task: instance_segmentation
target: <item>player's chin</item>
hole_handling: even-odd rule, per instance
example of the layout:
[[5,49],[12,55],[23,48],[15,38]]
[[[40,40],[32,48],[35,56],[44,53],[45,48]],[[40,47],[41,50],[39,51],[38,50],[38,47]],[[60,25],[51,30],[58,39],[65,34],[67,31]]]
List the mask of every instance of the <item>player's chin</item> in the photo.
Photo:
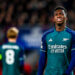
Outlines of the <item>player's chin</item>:
[[56,23],[59,25],[62,25],[63,23],[64,22],[60,21]]

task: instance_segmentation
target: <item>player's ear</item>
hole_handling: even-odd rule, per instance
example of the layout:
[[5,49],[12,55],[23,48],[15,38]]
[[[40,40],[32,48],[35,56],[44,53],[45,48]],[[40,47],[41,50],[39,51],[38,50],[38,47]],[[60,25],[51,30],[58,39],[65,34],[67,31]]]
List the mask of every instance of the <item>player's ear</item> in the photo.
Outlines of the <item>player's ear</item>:
[[67,20],[65,21],[68,21],[68,17],[64,18]]
[[52,19],[54,23],[55,21],[54,15],[52,18],[54,19]]

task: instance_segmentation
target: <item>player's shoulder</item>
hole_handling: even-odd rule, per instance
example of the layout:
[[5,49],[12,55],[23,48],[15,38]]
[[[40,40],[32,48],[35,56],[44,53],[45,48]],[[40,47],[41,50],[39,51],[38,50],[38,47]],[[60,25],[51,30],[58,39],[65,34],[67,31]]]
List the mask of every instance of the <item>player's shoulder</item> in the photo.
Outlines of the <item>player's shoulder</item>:
[[50,33],[54,32],[54,28],[52,28],[50,29],[43,33],[42,39],[43,38],[44,38]]
[[6,47],[7,43],[3,43],[0,47],[0,49],[4,49]]
[[20,43],[17,43],[18,47],[19,45],[20,50],[24,50],[23,44],[22,46]]
[[2,49],[4,45],[5,47],[7,44],[8,43],[3,43],[1,46]]
[[69,33],[73,36],[75,36],[75,31],[67,27],[66,30],[68,33]]

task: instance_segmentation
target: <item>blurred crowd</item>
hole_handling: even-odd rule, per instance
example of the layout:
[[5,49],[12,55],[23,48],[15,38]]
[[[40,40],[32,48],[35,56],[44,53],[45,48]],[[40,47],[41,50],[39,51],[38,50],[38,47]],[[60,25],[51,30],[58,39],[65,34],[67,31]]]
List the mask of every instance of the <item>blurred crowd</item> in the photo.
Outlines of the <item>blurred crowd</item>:
[[[25,44],[27,41],[27,45],[29,43],[29,46],[31,45],[30,44],[33,45],[35,44],[36,46],[40,46],[40,43],[37,42],[41,42],[41,39],[42,33],[52,27],[53,27],[54,23],[53,22],[53,10],[56,6],[60,5],[64,6],[67,10],[68,21],[67,22],[67,26],[74,30],[75,30],[75,0],[0,0],[0,44],[4,43],[6,41],[5,36],[7,29],[12,26],[15,26],[21,30],[20,33],[20,37],[23,39],[24,38],[23,42],[25,39]],[[36,51],[32,51],[32,49],[31,47],[28,48],[26,49],[29,50],[30,48],[31,49],[29,56],[28,53],[29,51],[27,52],[26,50],[25,54],[26,54],[25,59],[27,56],[26,62],[28,63],[28,61],[29,61],[35,57],[35,55],[38,59],[37,55],[38,56],[37,52]],[[25,69],[27,68],[30,66],[28,65],[24,67],[26,68],[24,69],[28,71],[30,70],[31,72],[31,68],[28,70],[29,69]],[[37,63],[36,60],[37,62],[36,58],[33,59],[36,61],[33,62]],[[30,63],[29,64],[31,64],[32,66],[33,61]],[[31,29],[32,34],[28,32],[30,32],[30,31]],[[32,75],[35,75],[33,71]],[[39,31],[40,29],[40,33]],[[23,37],[22,35],[23,33]],[[36,44],[37,43],[39,44]],[[36,65],[37,67],[37,64]]]
[[[20,27],[18,28],[25,26],[23,27],[27,27],[25,28],[30,27],[39,26],[44,29],[48,29],[53,26],[53,20],[52,13],[54,12],[52,12],[55,7],[59,5],[60,5],[64,6],[67,10],[68,16],[68,24],[67,24],[70,28],[75,29],[75,13],[74,15],[75,11],[75,0],[0,0],[0,33],[2,33],[1,29],[4,30],[2,29],[6,29],[11,26],[15,26]],[[3,33],[2,36],[0,38],[3,38]]]
[[35,26],[39,26],[43,29],[48,29],[53,26],[53,20],[52,13],[54,12],[52,12],[55,7],[59,5],[60,5],[64,6],[67,10],[68,16],[68,24],[67,24],[70,28],[75,29],[75,13],[74,15],[75,11],[75,0],[0,0],[0,33],[2,33],[0,38],[3,38],[3,33],[4,29],[7,30],[7,28],[11,26],[15,26],[19,27],[19,28],[24,26],[25,28],[30,27],[30,28]]

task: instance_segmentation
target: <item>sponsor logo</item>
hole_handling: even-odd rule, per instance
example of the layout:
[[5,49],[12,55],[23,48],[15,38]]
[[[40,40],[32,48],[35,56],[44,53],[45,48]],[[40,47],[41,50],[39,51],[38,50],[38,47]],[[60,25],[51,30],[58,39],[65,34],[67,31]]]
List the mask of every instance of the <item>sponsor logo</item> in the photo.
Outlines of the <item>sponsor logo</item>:
[[67,47],[66,45],[58,45],[54,44],[56,45],[48,45],[48,49],[50,50],[50,53],[64,53],[64,50],[68,48]]

